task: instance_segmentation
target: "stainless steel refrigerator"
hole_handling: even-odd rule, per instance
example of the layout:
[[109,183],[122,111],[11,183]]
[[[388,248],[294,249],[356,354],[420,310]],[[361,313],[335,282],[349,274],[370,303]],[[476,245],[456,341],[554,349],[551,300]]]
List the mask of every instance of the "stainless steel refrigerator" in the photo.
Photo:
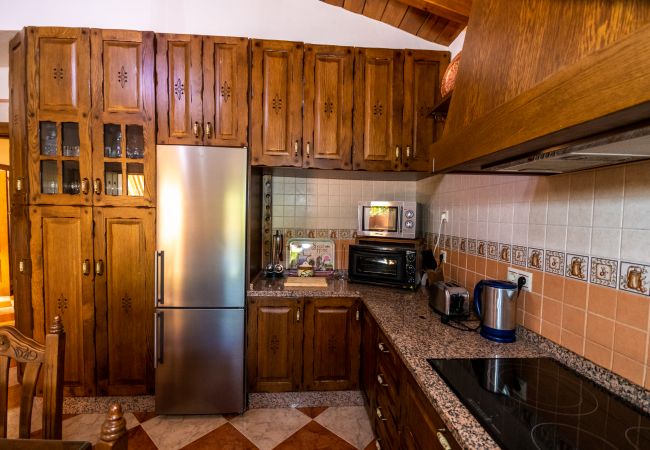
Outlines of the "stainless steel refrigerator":
[[162,414],[201,414],[242,412],[245,407],[244,363],[245,325],[246,203],[247,173],[247,151],[243,148],[235,148],[163,145],[157,147],[157,249],[156,254],[154,355],[156,384],[156,412]]

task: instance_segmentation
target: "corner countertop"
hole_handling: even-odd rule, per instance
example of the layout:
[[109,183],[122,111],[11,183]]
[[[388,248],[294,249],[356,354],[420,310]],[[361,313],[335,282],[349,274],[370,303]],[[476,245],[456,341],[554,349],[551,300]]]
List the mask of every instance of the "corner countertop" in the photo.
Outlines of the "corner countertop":
[[248,296],[294,297],[317,296],[321,297],[334,296],[360,297],[384,334],[388,337],[421,388],[459,443],[466,448],[500,448],[427,362],[427,358],[451,358],[532,357],[549,355],[530,342],[521,339],[511,344],[498,344],[484,339],[477,333],[461,331],[441,323],[440,317],[428,307],[428,293],[424,287],[416,292],[352,283],[342,280],[328,280],[328,288],[285,288],[283,279],[266,279],[257,277],[251,284]]

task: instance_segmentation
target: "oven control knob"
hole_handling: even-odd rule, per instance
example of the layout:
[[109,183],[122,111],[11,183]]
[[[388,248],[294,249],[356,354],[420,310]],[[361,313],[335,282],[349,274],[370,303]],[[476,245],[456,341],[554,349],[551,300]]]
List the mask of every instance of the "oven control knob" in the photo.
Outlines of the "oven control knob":
[[404,226],[406,227],[404,228],[410,229],[414,227],[414,222],[411,220],[406,220]]
[[406,267],[407,272],[409,275],[413,275],[415,272],[415,267],[412,265],[407,265],[407,269]]
[[415,284],[415,278],[413,277],[409,277],[407,281],[409,285],[410,284]]
[[415,215],[413,210],[406,210],[405,213],[405,217],[408,219],[412,219],[414,216]]
[[407,253],[406,257],[408,262],[412,262],[411,263],[415,261],[415,254],[413,253]]

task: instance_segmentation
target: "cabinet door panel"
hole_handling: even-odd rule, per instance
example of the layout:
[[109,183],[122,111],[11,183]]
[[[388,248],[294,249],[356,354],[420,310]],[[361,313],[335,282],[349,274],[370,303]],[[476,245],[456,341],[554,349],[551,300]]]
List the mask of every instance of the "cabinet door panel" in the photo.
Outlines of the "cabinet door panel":
[[203,109],[205,143],[210,145],[235,146],[247,146],[248,116],[248,105],[247,101],[248,85],[248,40],[244,38],[214,37],[203,37],[203,72],[204,76]]
[[153,389],[153,340],[152,317],[154,311],[153,302],[153,259],[155,231],[154,220],[154,210],[130,208],[96,208],[94,212],[95,224],[95,298],[97,313],[97,334],[98,388],[101,395],[134,395],[151,393]]
[[9,49],[9,117],[11,184],[11,205],[24,205],[28,203],[29,183],[27,183],[28,165],[27,119],[26,64],[26,51],[25,30],[18,33],[10,42]]
[[355,82],[354,169],[379,171],[386,170],[399,170],[401,165],[401,133],[403,66],[403,56],[401,51],[382,49],[357,49],[355,64]]
[[98,206],[155,206],[155,123],[154,74],[154,34],[149,32],[91,29],[93,119],[92,123],[93,155],[93,203]]
[[303,44],[294,42],[272,41],[257,41],[253,42],[252,59],[251,130],[252,163],[256,165],[289,166],[302,166],[302,82]]
[[31,227],[32,281],[32,306],[34,313],[34,337],[37,341],[44,342],[46,326],[51,323],[56,314],[61,316],[66,335],[65,370],[64,374],[65,390],[70,395],[93,395],[95,391],[94,314],[93,282],[91,269],[93,260],[91,208],[69,207],[31,207],[30,212]]
[[30,27],[25,30],[27,42],[26,75],[27,103],[27,132],[29,192],[29,203],[55,205],[91,205],[92,195],[88,187],[92,174],[90,130],[90,47],[89,30],[80,28]]
[[157,144],[178,144],[201,145],[203,141],[201,125],[203,121],[202,112],[202,63],[201,59],[202,43],[202,38],[198,36],[165,34],[156,34],[157,47],[156,62],[157,86],[156,97],[158,116],[158,127]]
[[300,386],[302,362],[300,345],[302,340],[302,324],[300,316],[302,307],[302,300],[298,299],[258,298],[249,299],[248,324],[247,328],[248,336],[248,365],[249,387],[252,391],[261,392],[274,392],[299,390]]
[[403,125],[403,170],[422,171],[432,171],[432,164],[429,146],[436,141],[442,130],[442,125],[435,121],[431,113],[433,108],[440,100],[440,81],[449,62],[449,52],[407,50],[405,58],[404,69],[404,94]]
[[307,45],[305,49],[305,101],[303,131],[304,146],[303,153],[303,166],[327,169],[351,169],[353,92],[353,48],[346,47]]
[[344,390],[358,388],[358,382],[360,358],[360,323],[358,319],[358,304],[355,299],[343,298],[307,298],[305,302],[304,349],[304,389],[309,390]]

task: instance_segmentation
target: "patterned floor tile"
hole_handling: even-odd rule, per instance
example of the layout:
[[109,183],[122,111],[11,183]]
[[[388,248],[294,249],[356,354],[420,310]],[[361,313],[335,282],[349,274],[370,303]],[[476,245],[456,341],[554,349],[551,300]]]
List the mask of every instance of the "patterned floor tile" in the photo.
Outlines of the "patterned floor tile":
[[[63,420],[63,440],[88,441],[95,445],[99,439],[102,425],[106,418],[106,414],[79,414],[67,419]],[[125,413],[124,418],[126,421],[127,430],[138,426],[139,422],[132,413]]]
[[258,448],[254,445],[244,436],[229,422],[216,429],[206,435],[183,448],[183,450],[209,450],[213,449],[228,450],[257,450]]
[[156,450],[158,449],[154,443],[144,430],[140,424],[128,431],[128,450]]
[[354,450],[354,447],[344,440],[340,438],[316,422],[312,421],[306,425],[275,448],[275,450]]
[[156,446],[161,449],[170,450],[180,449],[226,423],[226,419],[219,415],[215,416],[157,416],[143,423],[142,426]]
[[297,409],[313,419],[326,410],[329,407],[302,407],[298,408],[295,409]]
[[370,423],[365,408],[354,406],[352,407],[331,407],[315,418],[314,420],[322,425],[351,444],[358,449],[364,449],[374,438]]
[[254,444],[262,450],[269,450],[274,448],[309,422],[311,419],[301,412],[291,408],[284,408],[280,409],[251,409],[242,415],[231,420],[232,425],[236,428]]

